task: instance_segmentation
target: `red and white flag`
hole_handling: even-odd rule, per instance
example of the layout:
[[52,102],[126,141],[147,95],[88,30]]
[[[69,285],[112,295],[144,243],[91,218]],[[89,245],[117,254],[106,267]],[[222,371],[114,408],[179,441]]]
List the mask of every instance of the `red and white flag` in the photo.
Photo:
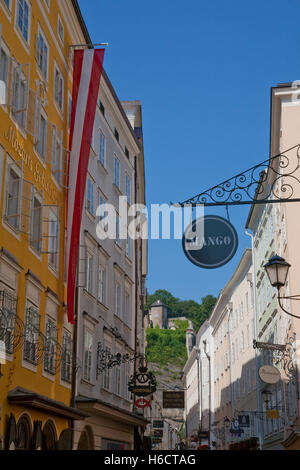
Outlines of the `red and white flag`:
[[72,106],[70,132],[70,154],[68,174],[67,217],[66,224],[67,228],[66,251],[67,273],[67,301],[68,319],[70,323],[74,324],[74,309],[77,263],[78,261],[80,238],[80,231],[88,165],[95,115],[104,55],[104,49],[74,50]]

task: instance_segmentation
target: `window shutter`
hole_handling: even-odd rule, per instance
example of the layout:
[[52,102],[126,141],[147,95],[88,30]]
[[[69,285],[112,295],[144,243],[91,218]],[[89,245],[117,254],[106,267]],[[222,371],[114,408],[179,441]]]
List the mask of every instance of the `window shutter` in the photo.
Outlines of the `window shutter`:
[[41,98],[36,93],[35,98],[35,112],[34,127],[34,131],[35,143],[36,145],[39,141],[40,135],[40,126],[41,106]]

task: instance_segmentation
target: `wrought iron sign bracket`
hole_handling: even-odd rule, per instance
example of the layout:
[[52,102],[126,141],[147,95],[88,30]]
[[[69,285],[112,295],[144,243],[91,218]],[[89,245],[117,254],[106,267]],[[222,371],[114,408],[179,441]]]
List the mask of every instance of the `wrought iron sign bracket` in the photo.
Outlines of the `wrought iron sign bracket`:
[[291,337],[285,345],[259,342],[253,340],[253,349],[270,350],[276,354],[273,354],[273,360],[275,366],[281,364],[287,377],[291,383],[296,384],[298,381],[298,371],[295,359],[296,349],[295,338]]
[[300,180],[297,171],[300,167],[300,144],[297,145],[248,169],[193,197],[177,204],[182,207],[189,205],[194,207],[198,205],[211,206],[220,206],[254,204],[267,204],[293,202],[300,202],[300,198],[294,197],[295,190],[295,186],[299,186],[298,195],[300,191]]
[[102,348],[102,344],[103,343],[99,342],[97,348],[97,359],[96,374],[96,378],[104,371],[107,369],[110,369],[116,366],[120,366],[123,363],[133,362],[139,359],[143,363],[145,359],[144,354],[137,353],[129,354],[128,353],[124,354],[119,353],[111,354],[107,348]]

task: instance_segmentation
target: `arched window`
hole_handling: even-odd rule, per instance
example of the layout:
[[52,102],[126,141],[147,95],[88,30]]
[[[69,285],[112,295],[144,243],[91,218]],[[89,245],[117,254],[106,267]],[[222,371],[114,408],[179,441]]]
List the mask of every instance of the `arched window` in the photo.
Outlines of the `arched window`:
[[54,450],[56,449],[56,445],[57,437],[55,428],[53,423],[49,420],[48,420],[45,425],[43,429],[43,450]]
[[88,426],[86,426],[81,433],[77,448],[77,450],[94,450],[94,442],[93,433],[90,427]]
[[29,450],[30,448],[31,432],[31,425],[28,416],[24,415],[22,415],[17,423],[16,432],[15,449],[18,450]]

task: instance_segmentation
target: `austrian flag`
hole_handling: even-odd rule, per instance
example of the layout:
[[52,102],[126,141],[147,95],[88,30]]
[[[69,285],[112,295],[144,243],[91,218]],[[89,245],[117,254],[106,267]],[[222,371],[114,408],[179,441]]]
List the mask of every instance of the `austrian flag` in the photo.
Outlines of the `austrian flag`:
[[66,249],[67,275],[67,301],[68,319],[70,323],[74,324],[74,309],[77,263],[78,261],[80,238],[80,231],[87,173],[92,135],[93,129],[103,61],[104,55],[104,49],[87,49],[85,50],[75,50],[74,55],[72,104],[70,134],[70,155],[68,171],[67,219],[66,224],[67,228]]

